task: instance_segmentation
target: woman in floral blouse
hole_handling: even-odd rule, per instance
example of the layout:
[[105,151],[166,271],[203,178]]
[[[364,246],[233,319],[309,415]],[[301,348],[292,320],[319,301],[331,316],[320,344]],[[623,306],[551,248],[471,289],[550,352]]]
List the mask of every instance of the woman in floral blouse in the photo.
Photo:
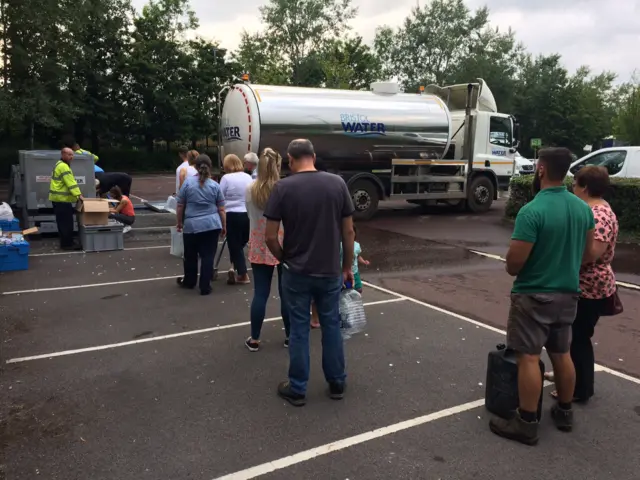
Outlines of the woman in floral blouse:
[[[269,298],[274,268],[278,273],[278,288],[280,297],[282,297],[281,281],[282,267],[268,249],[265,240],[266,219],[263,215],[267,201],[275,184],[280,179],[281,155],[267,147],[263,152],[258,163],[258,172],[257,179],[248,186],[246,193],[246,205],[250,223],[250,234],[248,246],[248,258],[251,263],[254,281],[254,295],[251,306],[251,336],[246,339],[245,346],[252,352],[257,352],[260,347],[260,335],[265,315],[267,302]],[[284,303],[281,299],[281,310],[285,331],[284,347],[288,347],[289,337],[289,320]],[[283,233],[281,229],[280,234],[281,243]]]
[[[614,255],[618,232],[618,222],[615,214],[603,197],[609,186],[609,174],[603,166],[586,166],[579,170],[574,179],[573,192],[591,207],[595,219],[594,240],[591,252],[585,252],[585,261],[580,271],[580,284],[581,294],[578,304],[576,316],[572,328],[572,342],[570,351],[576,373],[576,382],[574,392],[574,402],[585,403],[594,395],[594,352],[592,342],[595,327],[604,309],[616,292],[616,280],[611,265]],[[547,373],[547,379],[553,379]]]

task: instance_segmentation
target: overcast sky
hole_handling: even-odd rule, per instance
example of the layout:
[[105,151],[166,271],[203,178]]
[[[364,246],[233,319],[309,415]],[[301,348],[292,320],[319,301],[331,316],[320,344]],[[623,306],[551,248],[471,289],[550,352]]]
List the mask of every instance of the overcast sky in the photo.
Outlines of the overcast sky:
[[[516,33],[518,39],[534,54],[560,53],[566,66],[572,70],[583,64],[590,65],[594,71],[611,70],[619,75],[618,81],[627,81],[636,69],[640,75],[640,0],[467,0],[467,6],[473,9],[485,5],[489,6],[491,24],[505,30],[510,26]],[[199,35],[219,41],[223,47],[230,49],[237,47],[241,30],[256,31],[260,28],[258,7],[265,4],[267,0],[245,0],[239,1],[217,0],[191,0],[191,5],[200,20]],[[376,28],[386,24],[392,26],[400,25],[417,0],[353,0],[353,4],[359,8],[358,16],[352,23],[355,31],[362,35],[367,42],[372,42]],[[133,0],[134,5],[139,9],[147,0]]]

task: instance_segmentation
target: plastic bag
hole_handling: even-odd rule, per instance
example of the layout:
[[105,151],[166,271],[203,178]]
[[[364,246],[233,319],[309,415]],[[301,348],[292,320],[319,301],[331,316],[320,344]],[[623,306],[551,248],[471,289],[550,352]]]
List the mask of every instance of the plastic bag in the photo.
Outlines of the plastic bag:
[[171,240],[170,253],[171,255],[179,258],[183,258],[184,252],[183,233],[177,231],[177,227],[173,226],[174,227],[170,227],[171,235]]
[[0,221],[10,221],[14,220],[14,216],[11,207],[6,203],[0,203]]
[[168,197],[164,207],[165,210],[170,212],[171,213],[175,214],[177,210],[177,198],[172,195]]
[[363,331],[366,326],[366,319],[363,302],[360,293],[353,289],[347,288],[342,291],[340,295],[339,308],[341,321],[342,335],[344,340],[351,338],[354,335]]

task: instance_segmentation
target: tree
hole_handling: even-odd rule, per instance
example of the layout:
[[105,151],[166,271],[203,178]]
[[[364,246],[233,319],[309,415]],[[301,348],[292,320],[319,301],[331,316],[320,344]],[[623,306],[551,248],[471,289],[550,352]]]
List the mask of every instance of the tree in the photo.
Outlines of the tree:
[[357,10],[351,6],[351,0],[270,0],[268,4],[260,8],[261,18],[265,26],[264,32],[252,35],[244,31],[240,46],[234,57],[242,67],[250,71],[255,79],[267,83],[276,83],[303,86],[319,86],[323,76],[320,55],[335,38],[340,36],[346,31],[348,22],[355,17]]
[[129,115],[133,117],[132,123],[137,125],[137,132],[144,137],[144,142],[148,150],[152,152],[154,140],[163,139],[169,143],[187,134],[192,112],[184,102],[184,83],[191,72],[190,59],[182,48],[181,42],[186,31],[197,27],[197,20],[189,7],[188,0],[152,0],[142,9],[142,14],[134,19],[133,43],[128,64],[129,102]]
[[244,30],[241,37],[241,41],[237,51],[233,53],[232,58],[240,67],[243,71],[249,73],[252,82],[260,84],[288,84],[290,81],[290,73],[284,58],[284,54],[279,45],[275,44],[263,33],[250,34]]
[[343,40],[334,40],[327,45],[321,55],[320,60],[323,76],[323,85],[329,88],[348,89],[360,90],[369,88],[370,84],[381,78],[381,65],[371,48],[364,44],[361,37],[357,36]]
[[70,32],[74,39],[75,51],[70,66],[70,89],[77,114],[73,128],[76,140],[82,143],[87,134],[90,138],[92,151],[99,151],[100,145],[99,136],[120,128],[120,120],[124,112],[119,99],[125,74],[125,65],[131,42],[131,20],[133,10],[129,0],[84,0],[78,7],[78,15],[83,21],[71,22]]
[[443,84],[466,56],[474,55],[474,49],[477,45],[476,39],[488,25],[488,10],[485,6],[472,14],[465,4],[463,0],[434,0],[426,5],[412,9],[410,16],[405,19],[403,26],[394,31],[388,27],[383,27],[377,31],[374,43],[376,52],[383,63],[383,73],[388,77],[397,77],[407,90],[416,90],[419,86],[433,83]]
[[632,145],[640,145],[640,81],[636,78],[633,82],[622,85],[615,93],[619,97],[618,110],[614,122],[614,133],[620,138],[628,142]]

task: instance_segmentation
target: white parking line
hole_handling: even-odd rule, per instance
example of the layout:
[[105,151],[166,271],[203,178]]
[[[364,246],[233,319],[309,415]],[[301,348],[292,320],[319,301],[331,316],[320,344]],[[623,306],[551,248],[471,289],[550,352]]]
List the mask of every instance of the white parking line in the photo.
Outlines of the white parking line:
[[453,407],[377,429],[340,440],[317,447],[286,457],[277,460],[219,477],[213,480],[248,480],[322,456],[382,437],[441,419],[462,413],[480,407],[484,405],[484,398],[474,401],[459,405]]
[[[506,261],[504,258],[498,255],[492,254],[487,253],[474,250],[469,250],[470,252],[475,254],[481,256],[493,259],[504,262]],[[640,285],[620,281],[616,281],[617,285],[622,287],[634,290],[640,290]]]
[[[16,295],[34,293],[38,293],[55,291],[102,287],[115,285],[140,283],[173,279],[183,276],[181,275],[172,275],[174,276],[154,277],[138,279],[99,283],[93,284],[86,284],[69,286],[53,287],[46,288],[25,290],[2,292],[2,295]],[[218,272],[226,271],[229,267],[225,269],[219,269]],[[251,271],[253,269],[248,267],[247,271]]]
[[[157,249],[165,249],[170,248],[170,245],[162,245],[158,246],[134,247],[129,248],[125,248],[122,250],[117,250],[101,252],[69,251],[71,252],[56,252],[36,254],[30,254],[29,257],[41,257],[52,256],[71,255],[84,254],[88,255],[101,254],[106,254],[104,253],[113,254],[122,251],[139,251]],[[218,245],[222,245],[224,242],[218,242]]]
[[[145,343],[181,337],[186,336],[190,336],[245,326],[250,325],[250,321],[207,328],[141,339],[116,343],[50,353],[32,356],[15,358],[7,360],[7,364],[24,362],[43,359],[72,355],[82,353],[104,350]],[[365,307],[405,301],[405,298],[392,298],[383,300],[364,303]],[[272,317],[264,320],[264,322],[271,322],[281,320],[283,317]]]
[[[470,318],[445,309],[419,300],[368,282],[362,281],[362,284],[381,292],[396,296],[397,298],[406,300],[444,314],[453,317],[499,334],[506,335],[506,331],[500,329]],[[596,364],[596,370],[605,372],[618,377],[640,385],[640,379],[599,364]]]

